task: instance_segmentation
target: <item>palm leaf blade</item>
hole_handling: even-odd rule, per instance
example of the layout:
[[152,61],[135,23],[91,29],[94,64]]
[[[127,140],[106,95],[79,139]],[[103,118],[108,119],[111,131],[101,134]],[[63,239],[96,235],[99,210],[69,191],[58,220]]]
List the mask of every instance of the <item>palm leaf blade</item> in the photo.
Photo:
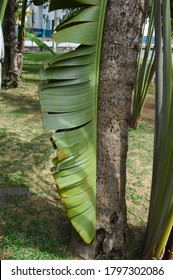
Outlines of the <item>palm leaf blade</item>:
[[52,65],[53,67],[53,64],[63,60],[64,62],[67,59],[73,58],[74,60],[74,58],[79,56],[80,57],[84,57],[85,55],[94,54],[95,54],[96,48],[95,50],[95,46],[89,46],[91,47],[87,46],[81,45],[79,47],[74,50],[75,51],[65,53],[57,56],[54,58],[50,60],[49,59],[48,65],[46,64],[44,65],[50,66]]
[[81,110],[76,112],[65,113],[59,114],[49,114],[43,115],[43,121],[45,129],[46,130],[69,129],[74,128],[79,126],[84,125],[90,121],[92,112],[92,108],[88,108],[88,109]]
[[51,48],[41,40],[39,38],[32,34],[25,31],[25,36],[30,40],[33,42],[34,42],[40,47],[47,50],[48,51],[50,51],[54,56],[55,54]]
[[57,31],[61,30],[70,26],[76,25],[77,24],[87,22],[92,22],[97,20],[99,16],[99,10],[100,10],[99,6],[92,6],[94,7],[90,7],[86,9],[85,9],[74,18],[74,17],[70,20],[69,21],[62,24],[56,28]]
[[63,67],[60,70],[60,67],[47,68],[43,70],[40,71],[40,76],[42,80],[46,80],[50,79],[55,80],[59,79],[60,80],[85,78],[88,77],[88,79],[92,79],[90,78],[93,77],[92,73],[94,69],[92,64],[84,66],[68,67],[69,68]]
[[70,42],[75,43],[79,43],[87,45],[93,45],[96,43],[97,33],[97,23],[95,22],[85,22],[87,23],[83,23],[75,25],[74,25],[65,29],[61,30],[57,33],[53,34],[53,36],[52,36],[57,43]]
[[59,194],[64,202],[68,217],[70,218],[72,224],[86,243],[91,243],[95,236],[96,224],[96,127],[97,103],[99,56],[101,48],[100,43],[103,30],[103,20],[105,13],[107,1],[96,0],[56,1],[51,0],[50,9],[56,9],[64,7],[85,7],[80,13],[55,30],[58,30],[53,36],[58,43],[63,42],[71,42],[78,43],[79,47],[73,51],[56,56],[46,63],[40,73],[42,83],[40,86],[40,99],[42,111],[44,112],[43,121],[45,129],[55,131],[51,139],[53,146],[57,151],[57,155],[53,160],[54,167],[52,169],[52,173],[55,179]]

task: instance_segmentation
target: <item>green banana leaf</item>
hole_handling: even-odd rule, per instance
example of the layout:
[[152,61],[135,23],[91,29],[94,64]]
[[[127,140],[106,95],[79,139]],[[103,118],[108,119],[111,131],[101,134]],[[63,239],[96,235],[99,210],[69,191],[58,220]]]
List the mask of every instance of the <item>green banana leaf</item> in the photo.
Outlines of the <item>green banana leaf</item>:
[[6,7],[8,0],[1,0],[0,5],[0,22],[2,23],[4,16]]
[[55,54],[52,49],[48,46],[44,42],[34,35],[25,31],[25,36],[30,40],[34,42],[40,47],[46,50],[51,52],[54,56]]
[[70,218],[72,224],[84,241],[89,244],[94,240],[96,228],[96,149],[97,103],[99,72],[101,45],[105,14],[107,1],[99,0],[65,0],[61,1],[50,0],[50,10],[66,8],[84,7],[81,12],[59,27],[57,27],[53,37],[57,43],[66,42],[76,43],[80,45],[75,50],[57,55],[44,64],[44,68],[40,72],[41,84],[39,89],[41,106],[43,114],[43,121],[45,129],[54,132],[51,139],[53,145],[57,152],[57,156],[52,160],[53,164],[52,173],[56,182],[59,194],[64,202],[68,217]]

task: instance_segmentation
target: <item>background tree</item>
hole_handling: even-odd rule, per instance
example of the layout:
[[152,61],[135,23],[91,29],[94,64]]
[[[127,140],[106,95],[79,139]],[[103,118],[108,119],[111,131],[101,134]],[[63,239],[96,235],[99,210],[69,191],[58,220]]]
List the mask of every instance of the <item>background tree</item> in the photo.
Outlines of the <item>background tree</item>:
[[0,23],[0,91],[1,89],[1,76],[2,72],[1,74],[2,67],[1,69],[2,66],[2,64],[4,57],[4,43],[3,38],[2,27]]
[[8,0],[4,18],[3,25],[4,42],[5,48],[5,56],[3,66],[3,78],[2,82],[3,86],[8,87],[17,87],[20,74],[20,66],[18,62],[17,51],[16,29],[16,19],[15,14],[17,10],[18,6],[16,0]]
[[3,34],[2,27],[2,23],[4,16],[5,11],[7,3],[7,0],[3,0],[5,1],[1,1],[0,6],[0,90],[1,88],[1,84],[2,80],[1,82],[2,75],[1,70],[2,72],[2,64],[4,57],[4,43]]
[[[17,87],[19,81],[21,77],[21,74],[23,63],[24,37],[25,25],[25,21],[26,9],[33,1],[36,5],[40,5],[44,4],[47,0],[38,0],[32,1],[26,0],[8,0],[8,2],[5,14],[3,28],[4,37],[5,51],[5,57],[3,65],[3,80],[2,84],[6,87]],[[17,16],[18,16],[20,23],[18,27],[18,40],[17,35],[16,13],[20,4],[21,9]]]
[[18,52],[21,54],[23,54],[24,48],[24,40],[25,24],[25,18],[28,1],[29,0],[23,0],[22,3],[21,17],[18,24]]

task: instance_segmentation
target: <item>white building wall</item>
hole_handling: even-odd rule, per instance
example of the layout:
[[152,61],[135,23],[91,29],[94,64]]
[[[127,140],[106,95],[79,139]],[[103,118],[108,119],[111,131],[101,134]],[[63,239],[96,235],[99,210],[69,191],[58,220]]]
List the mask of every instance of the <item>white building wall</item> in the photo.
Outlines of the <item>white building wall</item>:
[[44,28],[42,27],[43,23],[42,25],[43,15],[43,7],[41,6],[34,6],[34,26],[32,27],[40,28]]
[[46,29],[53,30],[54,27],[58,25],[59,21],[59,19],[63,17],[64,13],[62,10],[59,10],[50,12],[48,11],[49,5],[45,3],[46,4],[44,4],[40,6],[36,6],[33,4],[30,5],[28,9],[31,14],[29,18],[28,19],[28,23],[30,27],[35,28]]
[[36,6],[33,4],[31,4],[28,9],[28,10],[30,13],[30,17],[28,19],[28,23],[30,27],[35,28],[42,28],[42,24],[43,12],[43,7],[41,6]]

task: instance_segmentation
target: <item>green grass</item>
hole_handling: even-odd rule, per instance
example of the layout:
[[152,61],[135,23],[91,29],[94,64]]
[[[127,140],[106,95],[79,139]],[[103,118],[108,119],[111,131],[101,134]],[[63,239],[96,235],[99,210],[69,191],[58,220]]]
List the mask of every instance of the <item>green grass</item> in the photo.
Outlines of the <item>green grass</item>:
[[[4,209],[1,214],[1,219],[3,214],[3,220],[6,221],[6,225],[4,227],[4,236],[0,243],[1,247],[4,251],[4,255],[9,256],[8,258],[16,260],[19,259],[69,259],[67,249],[67,245],[69,241],[69,234],[68,232],[69,226],[67,223],[66,219],[61,210],[58,215],[58,211],[52,206],[43,210],[40,204],[40,211],[38,207],[36,208],[31,205],[29,208],[21,207],[21,203],[20,199],[12,200],[7,203],[12,206],[15,202],[15,210],[13,207],[13,212],[9,209]],[[47,210],[50,213],[47,216]]]
[[49,140],[49,135],[45,133],[42,123],[38,93],[39,73],[38,71],[45,60],[52,56],[50,53],[26,53],[24,59],[24,64],[22,76],[23,80],[18,88],[5,90],[0,93],[1,108],[0,111],[1,124],[0,131],[0,168],[1,172],[0,181],[0,188],[29,188],[29,193],[27,198],[12,196],[7,196],[5,205],[0,212],[0,259],[50,259],[67,259],[72,258],[68,251],[71,233],[71,229],[62,204],[58,196],[53,178],[50,171],[52,165],[51,160],[54,156],[54,151]]
[[[45,133],[42,125],[38,91],[39,75],[38,71],[45,60],[53,56],[49,53],[26,53],[24,59],[24,66],[22,75],[23,81],[18,89],[9,89],[0,93],[0,100],[1,104],[0,113],[1,122],[0,131],[0,168],[1,172],[0,181],[0,187],[6,188],[11,187],[29,187],[29,193],[27,199],[23,200],[22,198],[10,196],[6,198],[6,202],[4,207],[0,212],[0,259],[9,259],[71,259],[72,257],[68,251],[68,248],[70,243],[71,229],[61,202],[57,193],[55,183],[50,171],[52,165],[51,160],[54,156],[54,151],[49,140],[49,135]],[[134,258],[139,255],[141,249],[148,212],[149,196],[150,192],[153,142],[153,127],[147,124],[141,123],[138,130],[129,129],[129,149],[127,161],[127,189],[126,193],[129,230],[128,239],[129,244],[127,254],[127,258]]]
[[[127,210],[133,209],[133,213],[135,220],[142,217],[144,221],[147,221],[147,215],[142,213],[147,213],[148,209],[149,195],[150,194],[152,165],[153,159],[153,127],[145,124],[140,124],[138,130],[129,129],[129,149],[127,161],[127,187],[126,196],[128,204],[129,205]],[[136,211],[135,210],[135,205],[141,205],[141,212],[140,212],[138,212],[138,215],[135,215]]]
[[127,160],[127,186],[126,191],[127,211],[127,215],[129,228],[128,253],[127,253],[129,258],[135,258],[142,252],[146,226],[148,215],[149,202],[151,185],[152,168],[153,156],[153,126],[141,123],[137,130],[129,129],[129,148]]

